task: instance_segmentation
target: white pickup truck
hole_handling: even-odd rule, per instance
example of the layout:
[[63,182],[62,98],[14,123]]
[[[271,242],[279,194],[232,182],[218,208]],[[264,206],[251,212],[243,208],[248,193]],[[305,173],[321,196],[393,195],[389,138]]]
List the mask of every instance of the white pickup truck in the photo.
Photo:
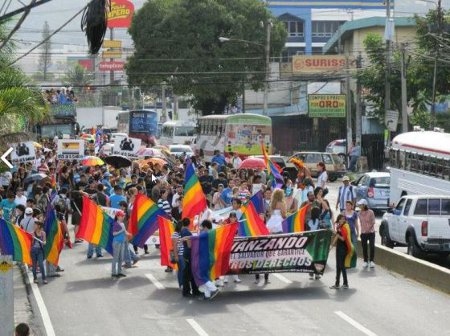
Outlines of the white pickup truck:
[[450,254],[450,196],[414,195],[402,197],[395,208],[389,211],[383,216],[379,231],[380,233],[382,245],[392,248],[395,246],[407,246],[408,254],[416,257],[420,257],[430,253],[439,254],[445,258]]

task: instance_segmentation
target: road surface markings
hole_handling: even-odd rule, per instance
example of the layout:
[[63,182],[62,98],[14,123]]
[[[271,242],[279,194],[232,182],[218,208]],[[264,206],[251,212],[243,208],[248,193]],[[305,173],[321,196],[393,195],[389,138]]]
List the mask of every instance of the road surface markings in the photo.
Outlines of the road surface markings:
[[208,336],[208,333],[193,319],[186,319],[186,320],[190,325],[196,332],[198,335],[203,336]]
[[351,318],[347,315],[341,311],[335,311],[335,315],[336,314],[345,321],[347,322],[354,327],[362,332],[366,335],[371,336],[376,336],[376,334],[363,326],[359,323]]
[[164,285],[160,282],[151,274],[145,274],[146,277],[154,284],[157,289],[165,289]]
[[47,336],[54,336],[56,335],[51,321],[49,315],[49,314],[44,301],[40,292],[39,288],[36,283],[35,285],[33,282],[33,278],[32,274],[28,271],[28,278],[31,285],[32,291],[39,309]]
[[277,278],[281,281],[287,284],[292,284],[293,282],[284,276],[280,274],[276,273],[273,273],[272,275]]

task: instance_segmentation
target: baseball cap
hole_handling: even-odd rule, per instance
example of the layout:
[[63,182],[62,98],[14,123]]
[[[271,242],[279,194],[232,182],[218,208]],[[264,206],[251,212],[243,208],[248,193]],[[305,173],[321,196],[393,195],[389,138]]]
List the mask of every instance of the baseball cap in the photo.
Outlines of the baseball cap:
[[367,200],[363,199],[362,199],[358,201],[356,205],[358,206],[363,205],[367,206],[368,204]]
[[28,206],[25,210],[25,214],[33,214],[33,209],[29,207]]
[[350,181],[350,178],[348,176],[344,176],[342,180],[343,182],[346,181]]

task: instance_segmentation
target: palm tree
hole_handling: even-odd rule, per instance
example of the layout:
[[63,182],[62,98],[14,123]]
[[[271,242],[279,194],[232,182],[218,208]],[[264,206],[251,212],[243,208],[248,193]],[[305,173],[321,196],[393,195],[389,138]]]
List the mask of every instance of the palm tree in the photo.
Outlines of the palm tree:
[[67,71],[63,80],[64,85],[74,87],[81,88],[82,93],[85,93],[89,85],[93,83],[93,74],[85,69],[84,67],[77,63],[75,66]]

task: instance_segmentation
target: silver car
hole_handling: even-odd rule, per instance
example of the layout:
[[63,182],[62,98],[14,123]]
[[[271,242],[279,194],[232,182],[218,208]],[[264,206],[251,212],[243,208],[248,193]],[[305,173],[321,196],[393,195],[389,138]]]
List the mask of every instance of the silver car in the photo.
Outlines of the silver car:
[[356,188],[355,192],[357,201],[364,199],[368,202],[369,209],[378,210],[387,210],[389,207],[390,183],[390,173],[386,172],[369,172],[364,174],[360,177],[356,181],[352,183]]

